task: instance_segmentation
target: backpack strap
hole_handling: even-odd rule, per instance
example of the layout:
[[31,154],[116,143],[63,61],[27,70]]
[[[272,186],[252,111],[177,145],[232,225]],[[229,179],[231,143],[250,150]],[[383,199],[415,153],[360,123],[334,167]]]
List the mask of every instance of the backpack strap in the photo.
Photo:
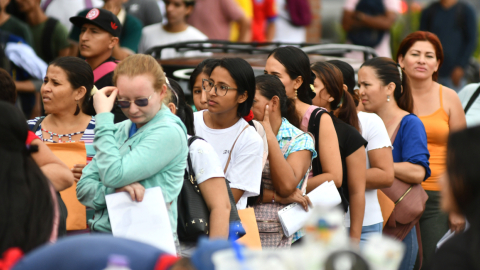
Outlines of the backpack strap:
[[36,131],[39,127],[40,125],[43,121],[45,117],[43,116],[39,118],[31,130],[34,133],[36,133]]
[[[188,170],[186,169],[185,173],[192,184],[193,185],[197,185],[195,173],[193,169],[192,161],[191,160],[190,153],[188,153],[187,156],[187,162]],[[203,140],[205,140],[204,139],[198,136],[193,136],[189,138],[187,142],[188,147],[190,147],[193,142],[198,139]]]
[[51,61],[57,56],[53,55],[51,46],[54,29],[58,21],[57,19],[51,18],[49,17],[47,20],[42,34],[41,47],[45,61],[47,64]]
[[99,66],[93,71],[94,77],[94,83],[95,83],[104,76],[111,72],[116,68],[117,64],[117,62],[115,61],[111,61],[103,63]]
[[320,174],[323,172],[319,157],[320,155],[319,150],[318,152],[319,146],[320,135],[319,133],[321,116],[325,113],[329,114],[328,113],[325,109],[320,108],[316,108],[312,113],[309,120],[308,128],[308,132],[312,134],[313,134],[315,141],[315,149],[317,152],[317,156],[312,163],[312,168],[314,177],[315,176]]
[[479,86],[470,98],[466,106],[465,107],[464,111],[466,115],[467,112],[473,104],[480,94],[480,86]]

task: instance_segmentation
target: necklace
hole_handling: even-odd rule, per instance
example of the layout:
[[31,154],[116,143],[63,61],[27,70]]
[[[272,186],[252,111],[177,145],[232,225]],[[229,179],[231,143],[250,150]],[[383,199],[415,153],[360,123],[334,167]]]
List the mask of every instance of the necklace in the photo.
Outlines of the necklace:
[[[66,134],[59,134],[51,132],[43,128],[41,128],[42,131],[47,133],[51,136],[50,137],[49,139],[43,139],[44,142],[48,142],[57,143],[53,140],[53,136],[57,136],[58,138],[58,143],[69,142],[74,142],[76,141],[72,141],[72,136],[85,133],[82,131]],[[63,137],[67,137],[68,135],[69,140],[67,141],[62,141],[61,138]]]

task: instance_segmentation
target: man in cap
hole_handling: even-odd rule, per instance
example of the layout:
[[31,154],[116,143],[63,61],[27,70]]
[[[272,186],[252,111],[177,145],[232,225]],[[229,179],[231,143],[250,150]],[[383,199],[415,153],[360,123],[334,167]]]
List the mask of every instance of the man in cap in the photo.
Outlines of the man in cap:
[[[122,25],[122,29],[118,36],[119,40],[119,46],[115,46],[112,56],[119,60],[122,60],[128,56],[137,52],[141,36],[143,26],[140,20],[129,14],[126,11],[122,4],[128,1],[126,0],[104,0],[104,5],[102,8],[111,12],[116,16]],[[69,35],[69,38],[72,42],[79,43],[80,28],[74,25]],[[90,10],[89,8],[78,13],[77,17],[85,17]]]
[[[94,75],[94,84],[99,89],[108,86],[112,86],[113,71],[117,65],[117,61],[112,56],[112,52],[119,42],[119,37],[122,31],[122,26],[118,18],[111,12],[107,10],[94,8],[89,11],[85,16],[70,17],[70,22],[76,27],[80,28],[79,43],[80,54],[92,68]],[[115,123],[122,121],[126,119],[125,115],[120,110],[115,107],[113,111],[115,115]],[[95,114],[92,103],[91,105],[88,114]]]

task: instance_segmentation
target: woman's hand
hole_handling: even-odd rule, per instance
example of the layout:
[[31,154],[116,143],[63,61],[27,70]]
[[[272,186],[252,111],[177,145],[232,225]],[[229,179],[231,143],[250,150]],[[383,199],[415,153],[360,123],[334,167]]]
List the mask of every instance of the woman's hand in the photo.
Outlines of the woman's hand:
[[115,190],[116,193],[121,192],[127,192],[130,194],[132,201],[136,201],[141,202],[143,199],[145,192],[145,188],[140,184],[136,182],[131,184]]
[[458,233],[462,232],[465,228],[466,220],[465,222],[465,217],[456,213],[452,212],[449,215],[449,227],[453,232]]
[[74,176],[74,179],[75,183],[78,183],[82,175],[83,168],[87,165],[85,164],[75,164],[73,169],[71,169],[72,172]]
[[293,203],[297,203],[300,204],[308,213],[308,206],[312,206],[312,204],[308,196],[303,194],[301,190],[297,188],[289,197],[285,198],[279,197],[278,203],[285,204],[285,205]]
[[96,113],[99,114],[105,112],[110,112],[113,108],[116,98],[118,91],[117,87],[110,86],[109,87],[105,87],[97,91],[93,97],[93,102]]
[[269,118],[269,107],[267,104],[264,111],[264,117],[262,121],[260,121],[260,122],[264,128],[266,133],[270,132],[273,133],[273,132]]

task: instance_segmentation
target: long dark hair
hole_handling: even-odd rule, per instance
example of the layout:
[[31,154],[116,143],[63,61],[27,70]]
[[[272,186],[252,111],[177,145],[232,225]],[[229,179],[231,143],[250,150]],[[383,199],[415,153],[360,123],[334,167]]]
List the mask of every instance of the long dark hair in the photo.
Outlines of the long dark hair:
[[204,60],[199,64],[197,66],[194,70],[190,76],[188,86],[191,92],[192,91],[195,84],[197,78],[201,73],[205,73],[209,76],[212,70],[212,68],[218,60],[218,59],[209,58]]
[[67,78],[73,89],[77,89],[83,86],[86,88],[86,92],[83,98],[81,103],[80,108],[84,113],[89,112],[91,109],[89,105],[90,95],[91,97],[91,91],[94,85],[94,80],[93,71],[89,64],[85,61],[77,57],[67,56],[69,57],[61,57],[56,59],[51,62],[49,66],[56,66],[61,68],[66,74]]
[[330,63],[324,62],[315,62],[311,67],[313,71],[317,74],[324,85],[326,90],[334,99],[330,104],[332,111],[335,111],[335,113],[339,119],[352,126],[360,132],[359,121],[354,101],[351,95],[343,89],[343,76],[341,71],[337,67]]
[[256,88],[266,99],[271,100],[274,96],[278,96],[280,103],[281,116],[286,118],[292,125],[296,126],[300,126],[299,120],[296,113],[295,101],[287,96],[284,86],[280,79],[272,75],[265,74],[256,77]]
[[389,58],[383,57],[378,57],[367,60],[361,67],[370,67],[374,69],[378,78],[380,79],[385,86],[392,82],[395,83],[394,97],[397,104],[400,108],[410,113],[413,113],[414,103],[411,89],[410,87],[408,78],[404,72],[399,66],[396,62]]
[[477,139],[480,138],[480,127],[474,127],[450,134],[447,145],[447,160],[446,160],[448,180],[448,184],[453,195],[453,199],[460,213],[464,215],[471,225],[470,230],[473,236],[470,239],[469,248],[472,252],[468,253],[473,255],[471,258],[477,266],[477,270],[480,263],[480,258],[476,255],[480,254],[480,180],[480,167],[476,164],[480,158],[480,141]]
[[187,134],[193,136],[195,135],[194,122],[193,110],[186,102],[185,96],[183,90],[176,80],[168,77],[167,80],[167,85],[172,92],[169,102],[174,103],[177,109],[176,114],[181,120],[187,128]]
[[247,100],[242,103],[238,104],[237,113],[239,117],[243,117],[249,115],[253,102],[255,94],[255,76],[253,70],[251,66],[248,62],[241,58],[223,58],[213,64],[212,71],[216,68],[219,67],[225,68],[229,73],[232,78],[235,82],[237,86],[237,95],[243,95],[246,91],[248,95]]
[[14,81],[8,72],[4,69],[0,68],[0,100],[6,101],[15,104],[17,97],[16,86]]
[[355,106],[358,106],[359,100],[358,96],[355,92],[356,81],[355,78],[355,72],[352,66],[349,64],[343,61],[337,60],[329,60],[327,62],[332,64],[338,68],[342,73],[343,77],[343,83],[347,86],[349,94],[352,96],[355,103]]
[[297,89],[297,98],[301,101],[307,104],[312,104],[312,100],[315,94],[311,89],[310,84],[313,84],[313,80],[312,73],[310,67],[310,61],[308,57],[305,52],[300,49],[296,47],[290,46],[285,47],[281,47],[274,50],[270,53],[268,57],[273,57],[283,65],[291,79],[293,80],[300,76],[302,77],[303,81],[302,85]]
[[0,100],[0,114],[9,116],[0,118],[0,169],[0,254],[12,247],[17,247],[26,253],[48,241],[52,233],[54,214],[54,206],[49,182],[30,155],[30,152],[35,150],[33,146],[29,149],[25,146],[28,130],[23,114],[15,106]]

